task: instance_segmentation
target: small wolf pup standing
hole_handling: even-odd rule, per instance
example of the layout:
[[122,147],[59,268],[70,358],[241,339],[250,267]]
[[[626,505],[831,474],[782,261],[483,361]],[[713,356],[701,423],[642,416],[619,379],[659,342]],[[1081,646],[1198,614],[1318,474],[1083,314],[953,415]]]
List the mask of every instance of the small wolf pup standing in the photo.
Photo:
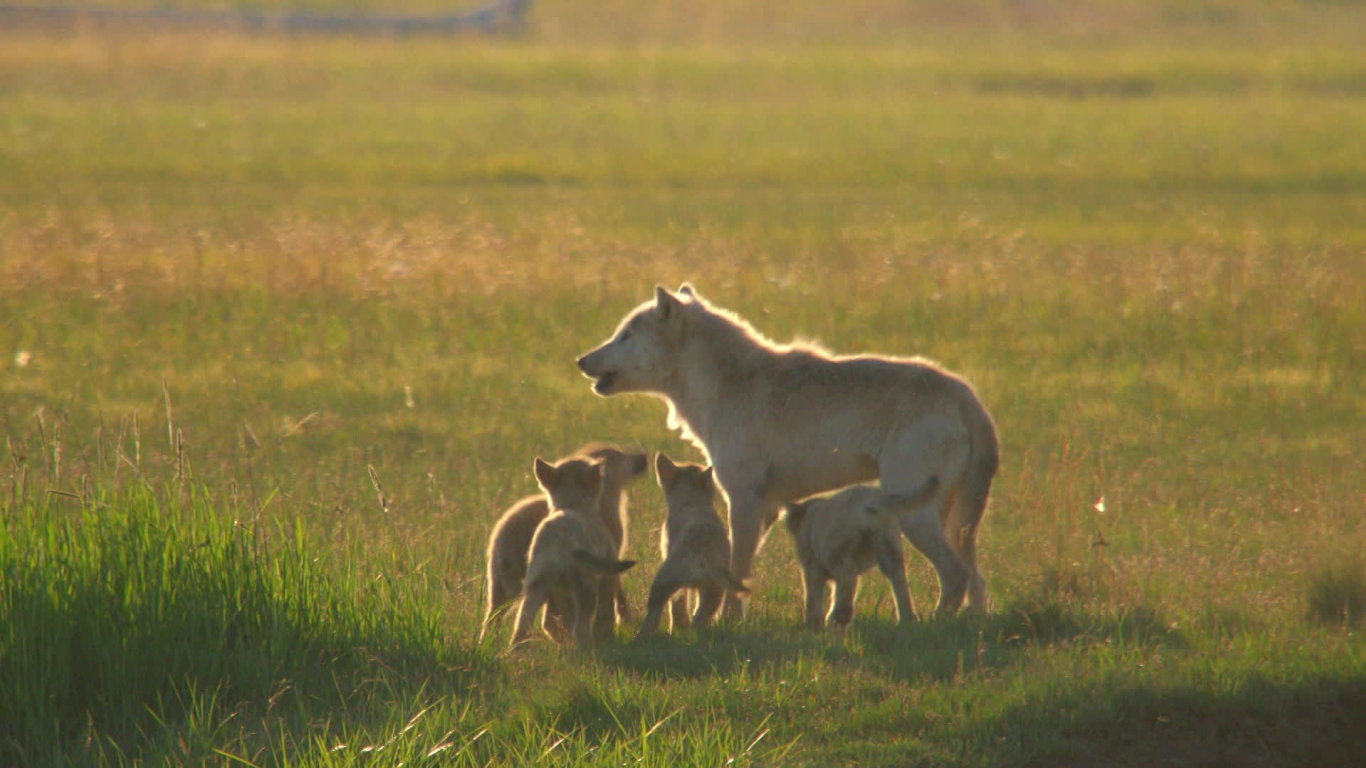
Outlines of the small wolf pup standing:
[[[999,460],[998,439],[991,417],[968,382],[923,359],[870,355],[836,356],[810,344],[779,345],[765,338],[734,313],[711,305],[686,283],[676,294],[657,286],[654,300],[643,303],[625,317],[611,338],[576,361],[600,396],[637,392],[660,396],[669,406],[668,422],[702,451],[730,503],[731,575],[748,579],[759,543],[785,504],[852,484],[878,480],[886,493],[912,496],[934,479],[935,492],[925,503],[901,515],[901,532],[934,564],[940,581],[939,614],[954,613],[966,598],[977,609],[987,608],[987,589],[976,564],[976,538]],[[743,606],[728,594],[727,615],[738,618]]]
[[[618,560],[616,546],[599,512],[603,473],[601,462],[576,456],[551,465],[538,457],[534,464],[534,474],[546,494],[552,511],[537,527],[531,543],[522,596],[515,622],[516,626],[510,647],[516,647],[531,638],[533,625],[551,601],[559,606],[560,616],[574,645],[586,649],[594,639],[608,639],[614,630],[617,582],[614,577],[634,565],[633,561]],[[550,628],[544,620],[541,625],[550,635]]]

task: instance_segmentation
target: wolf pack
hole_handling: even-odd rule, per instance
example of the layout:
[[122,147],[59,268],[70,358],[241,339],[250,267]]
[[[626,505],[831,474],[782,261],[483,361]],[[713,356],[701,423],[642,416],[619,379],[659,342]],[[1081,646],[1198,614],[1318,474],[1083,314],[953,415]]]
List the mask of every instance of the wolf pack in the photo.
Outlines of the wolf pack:
[[619,624],[637,622],[621,578],[636,562],[625,559],[629,524],[627,488],[652,466],[667,509],[660,535],[660,557],[635,636],[638,641],[659,631],[667,611],[670,629],[707,628],[720,617],[741,619],[750,596],[748,582],[758,546],[779,518],[791,536],[803,579],[805,625],[812,630],[850,625],[861,576],[876,567],[889,584],[899,625],[918,620],[904,569],[903,537],[933,565],[939,581],[938,615],[989,608],[988,592],[977,563],[976,540],[1000,457],[995,424],[968,381],[927,360],[868,354],[836,355],[810,342],[779,344],[764,337],[743,318],[704,299],[690,284],[675,292],[657,286],[654,297],[628,313],[608,340],[576,361],[600,397],[639,392],[661,398],[668,406],[668,424],[701,451],[703,462],[690,463],[606,443],[592,443],[554,461],[535,458],[532,470],[542,493],[522,499],[500,516],[489,537],[482,639],[498,616],[516,609],[510,648],[522,646],[540,631],[558,644],[583,648],[615,638]]

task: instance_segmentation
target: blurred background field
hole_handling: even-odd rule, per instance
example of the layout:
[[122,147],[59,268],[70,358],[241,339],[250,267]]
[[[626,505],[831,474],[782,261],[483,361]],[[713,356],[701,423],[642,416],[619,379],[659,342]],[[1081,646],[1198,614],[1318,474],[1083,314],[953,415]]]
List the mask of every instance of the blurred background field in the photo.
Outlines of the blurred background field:
[[[4,508],[1,688],[23,691],[0,721],[0,763],[387,763],[374,746],[430,764],[641,762],[832,764],[1129,764],[1334,764],[1364,747],[1351,725],[1365,709],[1366,494],[1358,448],[1366,441],[1366,79],[1366,7],[1352,2],[625,2],[533,3],[520,35],[394,38],[18,25],[0,31],[0,498]],[[686,281],[776,339],[812,337],[835,349],[928,355],[972,379],[999,423],[1005,458],[983,535],[983,563],[997,602],[992,616],[933,622],[895,639],[885,587],[870,580],[850,637],[810,639],[797,632],[800,592],[786,535],[777,530],[762,551],[753,620],[712,637],[609,650],[589,664],[541,648],[510,660],[474,643],[487,530],[503,507],[533,489],[530,460],[603,438],[697,459],[664,425],[662,405],[644,398],[596,399],[572,364],[656,285]],[[664,509],[657,488],[635,488],[632,589],[643,599]],[[121,598],[102,592],[100,572],[152,562],[196,589],[165,592],[167,579],[130,576]],[[153,669],[183,637],[195,638],[165,679],[99,678],[118,663]],[[320,12],[434,13],[456,10],[418,1],[380,6],[323,2],[293,6]],[[224,628],[275,639],[254,656],[208,642]],[[922,608],[934,600],[932,572],[912,554],[912,590]],[[106,561],[107,536],[148,555]],[[278,5],[181,3],[157,7],[270,10]],[[167,627],[165,637],[115,631],[123,621]],[[71,684],[91,673],[121,694]],[[195,605],[200,623],[165,620]]]

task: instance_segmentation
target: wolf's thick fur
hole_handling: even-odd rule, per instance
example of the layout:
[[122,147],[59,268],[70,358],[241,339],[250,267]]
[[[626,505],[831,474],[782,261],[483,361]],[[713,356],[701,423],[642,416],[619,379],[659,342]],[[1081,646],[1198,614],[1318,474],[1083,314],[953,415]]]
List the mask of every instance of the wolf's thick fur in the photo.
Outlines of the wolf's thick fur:
[[537,457],[534,466],[535,475],[550,501],[552,511],[538,526],[531,542],[522,601],[519,607],[511,645],[515,647],[531,637],[533,623],[549,601],[554,601],[574,643],[580,647],[588,646],[594,638],[607,639],[615,630],[613,603],[617,583],[612,577],[635,564],[630,561],[621,561],[598,507],[602,486],[602,463],[588,459],[571,458],[552,465]]
[[[808,628],[819,631],[827,622],[838,627],[846,627],[852,618],[861,575],[876,565],[892,587],[899,625],[915,622],[916,618],[906,579],[900,532],[900,515],[925,503],[938,484],[932,477],[921,493],[911,497],[888,494],[873,485],[854,485],[830,496],[815,498],[789,505],[783,519],[793,539],[802,571],[805,600],[805,620]],[[825,612],[827,584],[834,581],[834,596],[827,616]]]
[[[757,548],[781,508],[793,500],[878,478],[887,493],[912,495],[932,477],[938,479],[936,493],[925,504],[900,516],[903,534],[936,566],[940,584],[939,613],[952,613],[961,606],[966,591],[969,604],[985,609],[988,594],[976,564],[976,538],[998,463],[998,441],[991,418],[968,382],[927,361],[868,355],[837,357],[810,345],[776,345],[731,312],[713,307],[686,284],[677,295],[658,287],[655,298],[630,312],[610,339],[577,361],[599,395],[639,392],[661,396],[669,405],[669,422],[702,450],[729,502],[733,576],[748,578]],[[728,615],[739,616],[741,605],[727,597]]]
[[[481,641],[495,617],[509,604],[521,596],[531,542],[537,527],[550,514],[550,505],[543,493],[521,499],[510,507],[494,525],[487,545],[486,608],[480,632]],[[629,520],[626,485],[644,473],[649,464],[645,453],[623,451],[620,447],[604,443],[592,443],[582,446],[566,458],[580,457],[601,460],[603,467],[603,480],[598,510],[616,546],[618,558],[626,552]],[[619,621],[632,621],[632,613],[624,591],[617,578],[615,605]],[[550,605],[552,626],[559,619],[556,605]]]
[[706,628],[715,616],[727,591],[745,593],[748,589],[729,572],[730,546],[726,529],[715,510],[716,492],[712,469],[693,464],[676,465],[667,455],[660,453],[656,459],[657,480],[666,495],[667,517],[659,539],[663,560],[650,589],[645,616],[636,636],[637,640],[658,630],[666,604],[670,607],[671,627],[675,630],[689,624],[686,594],[678,594],[681,589],[694,594],[697,602],[690,624],[700,629]]

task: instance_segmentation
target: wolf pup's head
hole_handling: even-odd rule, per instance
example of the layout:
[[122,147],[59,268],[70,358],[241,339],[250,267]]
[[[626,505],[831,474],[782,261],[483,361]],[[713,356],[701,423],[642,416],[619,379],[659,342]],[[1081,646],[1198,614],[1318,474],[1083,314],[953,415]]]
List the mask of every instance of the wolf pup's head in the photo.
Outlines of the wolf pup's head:
[[593,391],[602,396],[631,392],[660,392],[666,387],[674,369],[674,357],[682,341],[683,316],[688,306],[697,302],[697,297],[691,286],[684,284],[676,295],[657,285],[655,300],[643,303],[627,315],[611,338],[576,361],[583,374],[593,379]]
[[656,458],[656,472],[659,485],[665,493],[670,510],[692,504],[704,504],[711,508],[715,499],[716,491],[713,468],[690,463],[676,464],[662,451]]
[[579,511],[595,509],[602,489],[603,467],[601,462],[589,459],[579,458],[566,459],[556,464],[551,464],[538,457],[534,464],[534,473],[538,482],[549,498],[553,508]]
[[625,451],[614,445],[598,443],[582,446],[576,454],[600,461],[603,465],[604,488],[619,488],[643,474],[648,466],[648,458],[645,453],[637,451]]

